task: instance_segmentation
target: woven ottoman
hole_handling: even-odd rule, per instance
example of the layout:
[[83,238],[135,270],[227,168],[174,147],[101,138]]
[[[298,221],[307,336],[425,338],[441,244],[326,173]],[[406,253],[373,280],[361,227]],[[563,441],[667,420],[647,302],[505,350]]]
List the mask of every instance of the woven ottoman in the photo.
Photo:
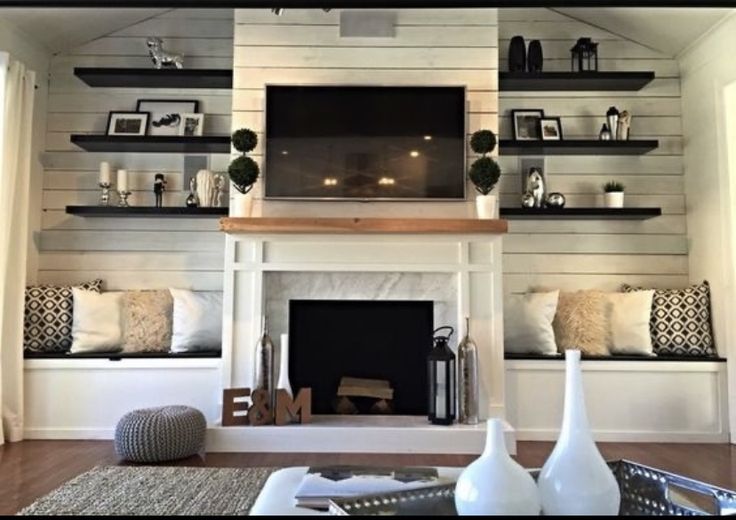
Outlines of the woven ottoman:
[[206,432],[206,420],[201,411],[187,406],[165,406],[161,407],[135,410],[124,415],[116,425],[114,444],[116,453],[124,460],[143,463],[164,462],[189,457],[203,452]]

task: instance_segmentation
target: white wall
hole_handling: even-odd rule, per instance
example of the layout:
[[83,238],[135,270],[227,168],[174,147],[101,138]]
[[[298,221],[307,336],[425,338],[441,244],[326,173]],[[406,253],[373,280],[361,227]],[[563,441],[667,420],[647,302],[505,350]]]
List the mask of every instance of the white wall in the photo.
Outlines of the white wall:
[[[690,276],[693,281],[708,279],[711,283],[714,327],[717,345],[724,356],[729,348],[734,348],[736,333],[733,322],[736,291],[734,276],[734,215],[732,207],[736,202],[732,195],[734,187],[734,169],[729,172],[728,156],[735,157],[733,136],[728,140],[726,132],[727,122],[724,89],[736,80],[736,64],[730,50],[736,48],[736,14],[731,15],[681,55],[683,123],[685,131],[685,178],[687,195],[689,240],[690,244]],[[729,364],[732,409],[736,393],[736,374],[733,363]],[[736,414],[732,414],[732,432],[736,427]]]
[[38,87],[35,92],[34,105],[34,116],[32,135],[32,155],[31,172],[29,230],[31,237],[29,244],[27,278],[28,283],[34,283],[36,279],[38,259],[38,245],[35,239],[40,228],[40,215],[38,211],[41,201],[42,171],[42,165],[39,158],[40,154],[44,149],[48,90],[48,81],[47,77],[49,68],[50,54],[42,45],[34,41],[32,36],[25,34],[3,19],[0,9],[0,51],[7,51],[12,58],[22,62],[30,69],[36,72],[36,83]]
[[[144,39],[151,34],[163,37],[166,48],[183,53],[187,68],[232,68],[232,39],[233,27],[232,10],[218,10],[174,10],[129,27],[56,56],[52,59],[43,187],[43,206],[39,279],[43,282],[74,282],[99,277],[105,279],[107,289],[184,287],[200,290],[217,290],[222,288],[224,237],[218,230],[217,219],[119,219],[83,218],[66,215],[65,205],[97,204],[100,192],[97,183],[99,163],[108,160],[114,167],[128,168],[133,192],[130,200],[133,205],[153,205],[153,173],[165,172],[168,182],[164,205],[183,206],[187,192],[183,191],[183,154],[88,153],[70,143],[70,133],[105,133],[108,112],[114,110],[135,111],[137,99],[198,99],[201,111],[206,113],[204,134],[230,134],[231,92],[226,90],[180,89],[90,88],[73,75],[73,67],[151,67]],[[212,155],[212,167],[222,170],[227,165],[228,155]]]
[[[495,9],[436,10],[430,9],[397,9],[396,35],[392,38],[346,38],[339,35],[340,9],[325,13],[321,10],[288,9],[278,18],[265,9],[251,10],[236,10],[233,107],[233,129],[248,127],[263,135],[264,88],[266,84],[467,85],[469,132],[485,127],[497,131],[497,13]],[[282,202],[261,200],[261,185],[254,187],[255,215],[384,216],[471,216],[473,209],[472,203],[445,202],[439,203]],[[253,156],[260,161],[262,157],[262,141]]]

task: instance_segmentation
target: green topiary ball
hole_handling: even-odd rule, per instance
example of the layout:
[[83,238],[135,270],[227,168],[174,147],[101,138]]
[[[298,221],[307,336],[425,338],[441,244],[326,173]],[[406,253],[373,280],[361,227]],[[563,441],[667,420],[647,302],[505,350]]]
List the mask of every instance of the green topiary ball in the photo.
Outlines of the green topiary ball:
[[251,152],[257,145],[258,141],[257,134],[251,130],[246,128],[235,131],[232,135],[232,143],[235,149],[243,153]]
[[472,134],[470,141],[471,150],[478,154],[486,154],[491,152],[495,149],[497,142],[496,135],[490,130],[478,130]]
[[489,157],[483,157],[476,160],[471,166],[469,173],[469,177],[475,186],[477,191],[483,195],[489,194],[500,179],[501,170],[496,161]]
[[229,166],[228,171],[228,175],[234,186],[238,191],[244,194],[248,192],[257,180],[260,172],[258,164],[251,158],[244,155],[233,160]]

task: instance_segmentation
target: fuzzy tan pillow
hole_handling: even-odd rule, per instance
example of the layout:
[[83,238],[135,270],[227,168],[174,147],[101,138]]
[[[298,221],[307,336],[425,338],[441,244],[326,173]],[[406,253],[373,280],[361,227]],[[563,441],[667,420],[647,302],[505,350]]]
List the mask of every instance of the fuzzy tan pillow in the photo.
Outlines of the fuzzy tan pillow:
[[169,290],[157,290],[153,291],[130,291],[125,293],[123,297],[123,352],[169,352],[171,345],[172,327],[173,299]]
[[579,349],[584,355],[599,356],[609,355],[609,330],[608,301],[605,293],[595,290],[582,290],[574,292],[560,292],[559,297],[557,311],[553,324],[558,350],[562,353],[568,349]]

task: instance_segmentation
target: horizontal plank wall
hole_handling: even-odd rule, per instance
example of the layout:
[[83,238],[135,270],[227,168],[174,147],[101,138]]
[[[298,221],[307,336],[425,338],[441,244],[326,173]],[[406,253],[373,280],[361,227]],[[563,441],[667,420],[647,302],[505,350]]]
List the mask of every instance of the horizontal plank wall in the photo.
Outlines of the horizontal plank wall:
[[[497,129],[498,42],[497,11],[493,9],[444,10],[422,9],[396,10],[395,37],[340,37],[340,9],[326,13],[319,9],[286,9],[279,18],[266,10],[236,10],[234,63],[233,128],[248,127],[263,135],[265,84],[380,85],[435,85],[468,86],[468,131],[484,128]],[[473,204],[453,202],[433,203],[282,202],[261,200],[261,185],[255,187],[255,215],[326,216],[472,216]],[[255,150],[255,158],[262,160],[262,146]]]
[[[688,283],[688,250],[684,192],[679,68],[676,60],[633,42],[547,9],[499,9],[499,62],[501,71],[508,71],[508,43],[514,35],[523,35],[526,41],[539,38],[543,47],[545,71],[570,71],[570,49],[579,37],[591,37],[599,43],[599,69],[605,71],[655,71],[656,79],[639,92],[499,92],[500,133],[502,138],[512,138],[510,109],[543,109],[547,116],[561,116],[564,138],[596,140],[609,105],[632,113],[631,139],[659,139],[661,147],[643,156],[557,156],[545,158],[549,190],[565,193],[569,206],[593,206],[602,204],[601,185],[608,180],[621,180],[626,186],[626,206],[662,206],[663,216],[645,221],[512,221],[504,245],[505,290],[518,293],[532,287],[619,289],[622,282],[639,285],[680,286]],[[501,159],[503,174],[500,189],[503,206],[518,206],[521,187],[519,157],[504,155]]]
[[[155,172],[165,172],[168,184],[163,203],[168,206],[183,206],[188,191],[183,191],[183,154],[87,153],[70,143],[70,134],[104,133],[109,110],[135,111],[137,99],[198,99],[201,111],[206,113],[204,134],[228,134],[231,126],[231,94],[230,90],[90,88],[72,74],[74,67],[152,67],[145,42],[147,36],[163,37],[165,48],[183,54],[186,68],[231,68],[233,51],[233,10],[181,10],[170,11],[78,47],[52,59],[46,145],[44,157],[42,231],[38,239],[40,250],[39,281],[44,282],[73,282],[102,277],[108,289],[181,287],[202,290],[219,290],[222,286],[224,238],[218,230],[217,219],[142,219],[85,218],[66,215],[65,205],[96,204],[98,199],[97,176],[100,161],[109,161],[114,168],[128,168],[132,193],[130,200],[133,205],[153,205],[152,183]],[[222,171],[227,165],[228,155],[213,156],[209,159],[212,168]]]

